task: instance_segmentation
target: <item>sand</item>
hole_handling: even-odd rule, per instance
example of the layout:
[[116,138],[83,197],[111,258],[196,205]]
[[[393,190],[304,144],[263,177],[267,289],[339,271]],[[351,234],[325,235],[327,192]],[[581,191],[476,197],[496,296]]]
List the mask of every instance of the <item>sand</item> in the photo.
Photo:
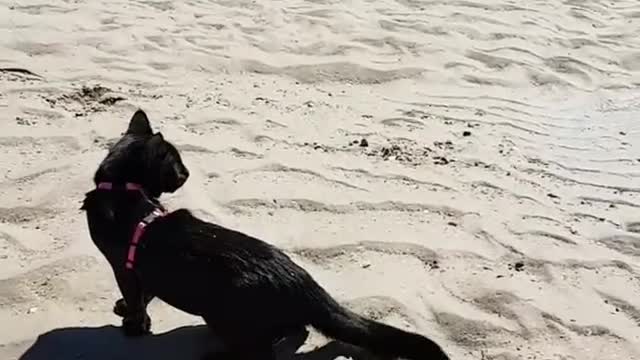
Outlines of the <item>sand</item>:
[[[140,1],[0,0],[0,359],[191,359],[214,341],[201,325],[201,320],[154,300],[150,307],[155,335],[135,341],[123,338],[111,309],[119,294],[108,265],[91,242],[80,203],[110,142],[120,136],[135,108],[145,109],[157,129],[178,146],[192,175],[182,190],[163,198],[170,208],[186,207],[205,218],[264,239],[283,248],[339,300],[359,313],[430,336],[456,359],[640,360],[640,3],[636,0],[604,1],[426,1],[238,0]],[[282,358],[328,360],[340,356],[363,358],[313,332],[297,355],[283,352]]]

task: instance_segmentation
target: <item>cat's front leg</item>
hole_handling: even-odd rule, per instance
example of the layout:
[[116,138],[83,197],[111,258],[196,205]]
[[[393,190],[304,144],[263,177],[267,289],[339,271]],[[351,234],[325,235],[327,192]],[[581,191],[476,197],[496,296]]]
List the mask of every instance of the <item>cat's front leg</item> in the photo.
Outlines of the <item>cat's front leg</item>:
[[125,335],[130,336],[139,336],[151,333],[151,320],[147,312],[147,306],[149,302],[153,297],[145,293],[141,283],[137,275],[134,271],[123,268],[114,270],[117,283],[123,296],[122,301],[117,301],[114,307],[114,312],[123,317],[122,326]]

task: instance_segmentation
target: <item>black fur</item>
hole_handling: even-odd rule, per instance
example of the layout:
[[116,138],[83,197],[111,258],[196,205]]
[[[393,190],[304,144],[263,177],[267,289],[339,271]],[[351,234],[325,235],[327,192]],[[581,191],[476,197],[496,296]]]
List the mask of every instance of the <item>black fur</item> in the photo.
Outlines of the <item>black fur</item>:
[[303,269],[277,248],[256,238],[197,218],[185,209],[174,211],[150,224],[142,238],[137,255],[135,271],[125,269],[126,251],[136,224],[159,204],[157,198],[164,192],[172,192],[181,187],[189,176],[177,150],[158,133],[153,135],[146,115],[140,109],[133,117],[126,133],[110,150],[95,174],[94,181],[137,182],[144,187],[145,193],[125,190],[94,190],[87,193],[82,209],[86,210],[91,237],[111,265],[123,297],[115,303],[114,312],[123,317],[123,329],[127,335],[141,335],[150,332],[150,320],[145,308],[154,296],[183,311],[203,317],[210,329],[224,341],[227,351],[216,355],[216,359],[274,359],[273,344],[281,338],[311,325],[330,337],[368,349],[377,354],[419,360],[444,360],[449,358],[436,343],[423,336],[408,332],[367,319],[348,310],[339,304]]

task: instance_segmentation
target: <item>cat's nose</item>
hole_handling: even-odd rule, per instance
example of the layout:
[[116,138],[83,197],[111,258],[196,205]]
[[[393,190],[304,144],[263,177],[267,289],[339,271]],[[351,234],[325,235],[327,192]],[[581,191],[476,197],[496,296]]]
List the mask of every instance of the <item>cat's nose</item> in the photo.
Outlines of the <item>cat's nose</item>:
[[181,174],[178,177],[177,181],[178,181],[179,186],[181,186],[186,182],[187,178],[185,175]]
[[189,173],[187,172],[182,172],[178,174],[178,179],[179,186],[181,186],[185,183],[189,176]]

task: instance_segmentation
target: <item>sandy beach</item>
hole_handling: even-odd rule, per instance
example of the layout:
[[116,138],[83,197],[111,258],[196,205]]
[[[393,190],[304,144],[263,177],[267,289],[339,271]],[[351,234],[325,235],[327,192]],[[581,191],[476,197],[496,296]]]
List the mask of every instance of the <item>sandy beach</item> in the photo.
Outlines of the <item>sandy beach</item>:
[[[93,185],[92,175],[111,142],[120,137],[135,109],[144,108],[156,129],[179,148],[192,176],[181,190],[162,199],[171,210],[186,206],[199,216],[261,238],[284,249],[342,303],[360,314],[431,337],[457,360],[640,360],[640,1],[586,1],[470,1],[200,0],[174,1],[0,0],[0,360],[195,359],[213,339],[200,320],[154,299],[150,306],[154,335],[138,340],[124,339],[111,306],[120,297],[110,267],[90,240],[80,202]],[[331,360],[340,356],[361,359],[313,331],[297,354],[281,355],[300,360]]]

